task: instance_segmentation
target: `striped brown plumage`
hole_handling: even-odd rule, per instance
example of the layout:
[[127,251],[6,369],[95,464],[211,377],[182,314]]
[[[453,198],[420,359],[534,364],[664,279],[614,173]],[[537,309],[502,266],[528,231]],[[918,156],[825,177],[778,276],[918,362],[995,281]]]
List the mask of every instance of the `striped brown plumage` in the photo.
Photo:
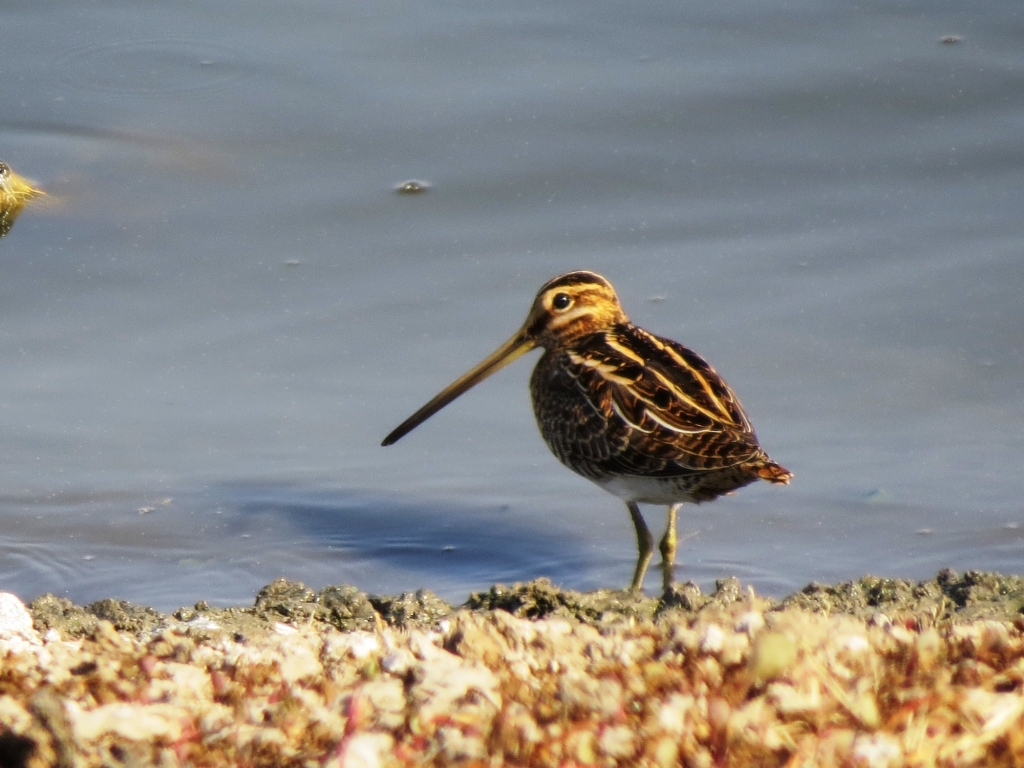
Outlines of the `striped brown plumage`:
[[637,503],[669,504],[668,526],[660,544],[664,589],[671,588],[676,545],[675,518],[680,503],[707,501],[760,479],[779,484],[789,483],[792,473],[766,456],[737,397],[715,370],[696,353],[673,341],[653,335],[629,322],[609,281],[593,272],[571,272],[549,281],[539,291],[524,326],[498,350],[434,398],[390,434],[382,443],[388,446],[471,387],[535,346],[546,349],[531,375],[531,394],[537,422],[546,444],[564,465],[626,501],[637,533],[639,555],[630,589],[639,590],[653,551],[653,541]]

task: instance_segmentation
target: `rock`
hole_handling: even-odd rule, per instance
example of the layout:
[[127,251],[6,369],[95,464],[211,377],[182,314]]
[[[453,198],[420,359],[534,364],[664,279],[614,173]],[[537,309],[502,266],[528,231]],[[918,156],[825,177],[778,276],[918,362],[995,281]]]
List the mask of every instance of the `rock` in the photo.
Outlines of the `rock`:
[[0,592],[0,638],[4,639],[14,636],[39,641],[38,633],[34,629],[32,616],[26,607],[16,595],[8,592]]

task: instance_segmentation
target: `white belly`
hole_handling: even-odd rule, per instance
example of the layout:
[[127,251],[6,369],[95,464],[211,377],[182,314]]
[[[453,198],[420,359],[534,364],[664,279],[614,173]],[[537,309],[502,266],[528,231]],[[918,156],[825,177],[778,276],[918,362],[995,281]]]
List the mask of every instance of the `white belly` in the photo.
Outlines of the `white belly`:
[[597,485],[626,502],[657,504],[672,504],[680,502],[694,502],[694,498],[689,494],[688,487],[693,482],[682,478],[654,478],[638,476],[617,476],[606,480],[594,480]]

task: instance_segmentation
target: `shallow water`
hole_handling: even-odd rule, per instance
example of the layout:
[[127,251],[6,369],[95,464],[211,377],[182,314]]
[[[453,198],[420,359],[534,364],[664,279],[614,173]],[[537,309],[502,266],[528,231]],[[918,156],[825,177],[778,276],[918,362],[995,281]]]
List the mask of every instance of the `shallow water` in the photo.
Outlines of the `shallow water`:
[[[797,474],[790,488],[754,487],[682,514],[679,577],[705,584],[732,573],[771,595],[872,572],[923,579],[944,566],[1020,572],[1024,545],[1024,301],[1024,12],[1018,3],[839,4],[743,2],[698,9],[671,3],[545,3],[511,9],[450,2],[219,3],[62,6],[5,3],[0,158],[49,192],[0,243],[0,430],[5,446],[0,494],[0,585],[28,599],[49,590],[83,602],[114,595],[167,610],[197,601],[246,602],[274,576],[388,593],[428,586],[452,601],[494,582],[547,576],[572,589],[626,584],[636,549],[622,503],[561,467],[540,441],[527,400],[528,362],[507,368],[387,450],[382,435],[518,328],[540,283],[566,269],[591,268],[611,278],[634,321],[703,353],[738,391],[770,455]],[[409,178],[430,182],[426,194],[398,195],[394,189]]]

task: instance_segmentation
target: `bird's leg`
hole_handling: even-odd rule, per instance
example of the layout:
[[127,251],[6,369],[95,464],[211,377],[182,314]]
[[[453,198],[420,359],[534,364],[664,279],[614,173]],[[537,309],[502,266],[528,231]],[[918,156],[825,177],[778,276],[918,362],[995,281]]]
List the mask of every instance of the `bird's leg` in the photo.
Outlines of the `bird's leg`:
[[653,553],[653,537],[640,512],[638,505],[634,502],[628,502],[627,506],[636,532],[638,551],[638,557],[632,581],[630,587],[630,592],[637,592],[641,591],[645,574]]
[[663,591],[668,592],[674,583],[674,575],[673,571],[677,545],[676,519],[678,510],[681,504],[677,503],[669,506],[667,520],[667,525],[664,535],[659,544],[659,550],[662,556]]

